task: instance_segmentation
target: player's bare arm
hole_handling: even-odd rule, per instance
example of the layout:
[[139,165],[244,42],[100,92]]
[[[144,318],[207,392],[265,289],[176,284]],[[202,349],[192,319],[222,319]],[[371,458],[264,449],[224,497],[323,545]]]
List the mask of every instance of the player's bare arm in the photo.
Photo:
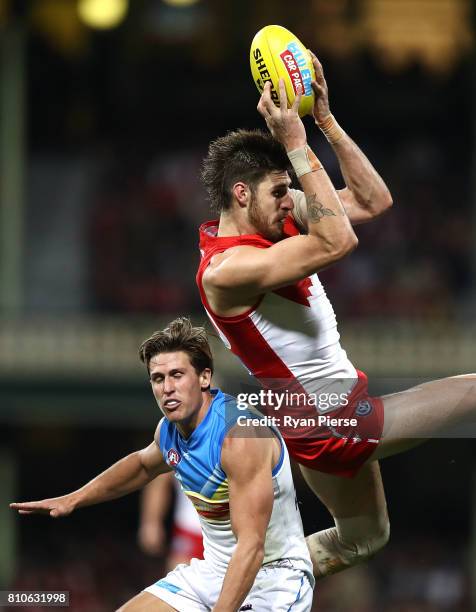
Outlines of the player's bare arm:
[[[307,216],[310,220],[308,234],[279,241],[266,250],[247,246],[239,246],[213,258],[203,276],[203,285],[211,306],[218,313],[230,316],[229,308],[236,308],[243,305],[245,309],[256,302],[261,294],[286,285],[319,271],[342,258],[356,247],[358,241],[336,191],[323,167],[308,146],[304,126],[297,112],[300,97],[298,95],[291,109],[287,108],[284,83],[280,81],[281,107],[277,107],[271,99],[269,86],[267,82],[257,108],[263,116],[273,136],[292,154],[310,159],[309,171],[299,177],[306,198]],[[288,194],[290,180],[287,173],[271,175],[258,186],[258,197],[268,197],[276,190],[283,190],[281,197],[277,197],[276,210],[283,221],[294,205]],[[233,195],[239,206],[246,206],[248,195],[244,183],[236,183],[233,188]]]
[[224,441],[222,452],[222,466],[227,475],[229,490],[230,509],[232,528],[237,540],[237,544],[226,573],[219,599],[213,608],[214,612],[226,612],[239,609],[251,588],[264,558],[264,547],[266,532],[272,512],[273,501],[272,469],[279,457],[279,448],[277,439],[269,437],[269,430],[265,428],[255,428],[256,437],[233,436],[233,431]]
[[307,144],[307,138],[305,128],[299,116],[298,111],[301,96],[297,95],[291,108],[287,109],[287,100],[284,82],[281,78],[279,83],[280,95],[280,107],[278,108],[271,99],[269,82],[266,84],[258,105],[258,110],[263,117],[273,137],[284,146],[297,173],[306,198],[307,216],[309,223],[308,231],[310,235],[318,239],[319,244],[324,243],[325,250],[332,250],[338,260],[357,246],[357,239],[336,191],[323,166]]
[[21,514],[47,514],[54,518],[70,515],[75,509],[112,500],[132,492],[142,487],[161,473],[165,472],[170,470],[163,457],[156,443],[152,442],[148,447],[130,454],[116,463],[78,490],[63,496],[30,502],[13,503],[9,506]]
[[340,168],[346,184],[346,188],[338,191],[339,196],[352,224],[365,223],[380,215],[392,206],[392,197],[385,183],[362,151],[337,123],[330,110],[327,85],[322,66],[316,56],[311,52],[317,80],[312,83],[315,96],[315,102],[313,111],[314,119],[325,135],[333,148],[339,162]]
[[287,238],[267,249],[261,249],[250,246],[237,246],[213,257],[203,276],[203,285],[212,308],[216,313],[231,316],[230,308],[245,309],[256,303],[261,294],[290,284],[329,266],[339,258],[330,244],[321,242],[313,235],[302,235]]

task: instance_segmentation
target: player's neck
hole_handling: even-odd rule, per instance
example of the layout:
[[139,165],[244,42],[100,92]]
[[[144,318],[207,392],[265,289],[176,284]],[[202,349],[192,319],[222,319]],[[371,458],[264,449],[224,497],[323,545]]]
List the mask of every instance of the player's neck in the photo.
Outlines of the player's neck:
[[192,433],[198,427],[205,417],[213,400],[212,394],[211,394],[209,390],[203,392],[203,400],[199,409],[191,415],[191,417],[185,420],[177,422],[176,426],[183,438],[185,439],[189,438]]
[[227,214],[221,214],[219,222],[217,236],[221,237],[241,235],[256,234],[256,228],[248,221],[247,216],[229,213]]

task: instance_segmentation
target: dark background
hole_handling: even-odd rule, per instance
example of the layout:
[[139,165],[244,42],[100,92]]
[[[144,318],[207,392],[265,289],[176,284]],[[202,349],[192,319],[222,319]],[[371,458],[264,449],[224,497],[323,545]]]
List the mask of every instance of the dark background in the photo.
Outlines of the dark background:
[[[197,225],[210,217],[198,174],[209,140],[237,127],[263,127],[248,61],[251,38],[266,23],[279,23],[296,33],[322,60],[329,88],[331,108],[339,122],[364,150],[388,184],[396,204],[388,216],[358,229],[359,247],[349,258],[320,275],[341,323],[342,343],[357,366],[367,371],[377,394],[405,387],[403,378],[434,377],[475,370],[474,218],[474,7],[469,0],[328,0],[274,1],[202,0],[188,6],[173,6],[161,0],[133,0],[121,24],[102,31],[84,23],[78,13],[79,2],[71,0],[1,1],[0,200],[0,442],[3,508],[13,499],[38,499],[71,491],[122,456],[149,443],[159,414],[135,355],[141,341],[173,317],[188,313],[197,324],[206,321],[193,280],[198,258]],[[368,565],[324,581],[316,589],[317,610],[354,612],[472,610],[474,441],[455,439],[436,441],[382,464],[393,534],[387,548]],[[2,588],[70,589],[73,611],[109,611],[162,575],[164,560],[147,558],[136,546],[138,497],[132,497],[82,511],[63,521],[13,516],[8,509],[0,510],[0,575]],[[329,526],[327,514],[295,475],[306,533]],[[334,156],[310,119],[306,119],[309,140],[339,188],[343,185]],[[217,346],[220,385],[237,391],[244,372]]]

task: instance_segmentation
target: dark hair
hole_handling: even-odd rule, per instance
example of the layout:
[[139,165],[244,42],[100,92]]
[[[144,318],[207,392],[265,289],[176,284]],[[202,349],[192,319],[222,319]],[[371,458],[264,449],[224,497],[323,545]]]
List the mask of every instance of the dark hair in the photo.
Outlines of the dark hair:
[[179,317],[173,321],[163,330],[154,332],[151,337],[144,341],[140,347],[139,352],[139,356],[142,362],[146,364],[148,371],[150,372],[149,366],[150,360],[158,354],[179,351],[185,352],[189,357],[191,363],[198,375],[208,368],[213,372],[213,359],[206,331],[204,327],[193,327],[190,319],[183,317]]
[[236,182],[240,180],[248,184],[251,190],[255,191],[256,186],[269,172],[278,171],[287,171],[290,165],[284,147],[269,134],[260,130],[247,130],[241,129],[229,133],[211,142],[209,146],[208,153],[203,162],[201,175],[202,181],[207,191],[212,210],[219,213],[231,208],[232,196],[231,189]]

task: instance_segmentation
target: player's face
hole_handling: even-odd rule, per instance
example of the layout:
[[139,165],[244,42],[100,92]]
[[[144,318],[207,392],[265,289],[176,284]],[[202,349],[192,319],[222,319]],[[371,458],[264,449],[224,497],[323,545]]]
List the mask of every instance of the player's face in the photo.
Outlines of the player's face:
[[200,416],[200,410],[204,402],[203,392],[207,389],[210,383],[211,372],[207,369],[198,375],[190,361],[188,354],[182,351],[167,353],[160,353],[151,359],[149,365],[151,383],[154,396],[162,412],[167,419],[178,424],[182,424],[187,429],[194,428]]
[[259,183],[256,189],[256,193],[252,195],[248,210],[248,219],[258,232],[268,239],[274,242],[278,241],[283,238],[283,228],[285,219],[292,210],[294,206],[292,198],[289,192],[289,186],[291,181],[287,172],[271,172]]

